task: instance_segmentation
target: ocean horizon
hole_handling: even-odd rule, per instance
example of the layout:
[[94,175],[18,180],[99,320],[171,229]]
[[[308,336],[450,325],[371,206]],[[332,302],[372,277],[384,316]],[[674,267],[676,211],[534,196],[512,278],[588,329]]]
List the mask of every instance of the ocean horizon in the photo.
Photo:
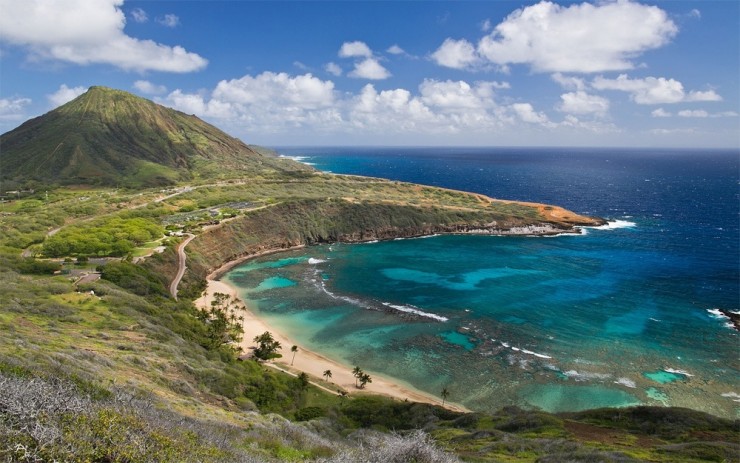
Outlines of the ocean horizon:
[[371,243],[322,245],[255,259],[233,269],[225,277],[260,316],[295,341],[340,362],[397,379],[437,396],[443,387],[451,392],[450,399],[474,410],[491,411],[510,404],[556,412],[638,404],[684,406],[728,417],[738,417],[740,401],[737,334],[719,310],[740,311],[738,150],[575,148],[502,148],[294,147],[277,149],[279,153],[328,172],[379,177],[481,193],[496,198],[552,204],[609,220],[609,226],[585,229],[579,236],[535,237],[445,236]]

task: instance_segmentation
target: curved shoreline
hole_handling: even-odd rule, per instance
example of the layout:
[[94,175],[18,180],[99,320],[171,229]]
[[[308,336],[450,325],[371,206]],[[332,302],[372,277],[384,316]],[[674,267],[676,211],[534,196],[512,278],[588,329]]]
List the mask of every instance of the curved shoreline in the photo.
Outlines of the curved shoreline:
[[[427,403],[442,406],[441,398],[402,383],[399,379],[387,377],[372,371],[373,381],[364,389],[355,388],[355,379],[351,372],[353,367],[310,350],[296,343],[284,334],[270,326],[253,311],[239,296],[237,288],[220,279],[229,271],[240,264],[254,258],[285,251],[300,249],[314,243],[281,241],[272,243],[273,247],[232,257],[216,268],[212,267],[207,270],[205,294],[195,301],[196,307],[209,308],[215,292],[227,294],[240,301],[246,308],[243,339],[240,345],[245,353],[254,347],[252,339],[268,330],[280,342],[282,358],[277,363],[288,366],[293,357],[290,347],[296,345],[299,349],[291,368],[304,372],[316,378],[322,378],[325,370],[332,370],[331,384],[348,393],[366,392],[385,395],[396,399]],[[472,227],[425,227],[414,231],[409,230],[393,233],[345,234],[336,241],[346,243],[357,243],[400,238],[418,238],[437,235],[539,236],[551,236],[565,234],[581,234],[581,226],[607,223],[604,219],[584,217],[558,207],[527,203],[537,209],[546,220],[507,228],[497,226],[496,222]],[[471,411],[462,405],[445,401],[444,406],[451,410],[465,412]],[[217,226],[208,232],[221,228]]]
[[[492,227],[488,228],[479,227],[450,231],[433,229],[428,231],[409,234],[400,233],[390,237],[380,237],[373,235],[360,237],[344,236],[335,242],[347,244],[356,244],[399,239],[406,239],[425,238],[433,236],[454,235],[505,236],[538,237],[548,237],[566,235],[579,235],[583,234],[582,228],[599,225],[575,224],[561,228],[551,223],[545,222],[507,228]],[[258,252],[239,255],[234,255],[228,260],[216,268],[211,267],[207,271],[206,282],[219,279],[229,271],[238,265],[251,259],[280,252],[294,250],[317,244],[331,244],[331,242],[316,242],[277,246],[273,248],[265,249]],[[603,225],[609,222],[604,219],[595,220],[591,223]],[[221,226],[213,226],[210,231],[218,228]]]
[[[280,331],[276,330],[259,317],[255,313],[240,297],[237,288],[220,279],[224,274],[238,265],[250,259],[283,251],[302,249],[304,245],[294,247],[269,250],[227,262],[206,277],[207,286],[204,295],[194,301],[197,308],[209,308],[215,293],[229,294],[247,308],[244,314],[244,336],[240,345],[246,354],[254,347],[253,338],[267,331],[271,332],[274,338],[281,343],[282,359],[272,361],[276,369],[290,373],[287,369],[294,369],[321,379],[325,370],[332,370],[331,384],[336,385],[337,395],[342,389],[349,394],[378,394],[404,401],[407,400],[441,406],[456,412],[468,412],[472,411],[461,405],[446,400],[443,406],[442,399],[408,385],[400,384],[400,380],[372,372],[372,382],[363,389],[355,388],[355,379],[351,372],[353,367],[326,357],[295,342]],[[299,348],[292,366],[290,362],[293,355],[290,348],[295,344]],[[321,388],[327,390],[325,386],[316,384]]]

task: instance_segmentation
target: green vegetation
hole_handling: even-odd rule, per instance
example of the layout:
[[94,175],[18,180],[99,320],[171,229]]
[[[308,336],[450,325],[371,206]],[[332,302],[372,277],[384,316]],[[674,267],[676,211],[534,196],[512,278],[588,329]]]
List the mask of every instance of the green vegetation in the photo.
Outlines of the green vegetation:
[[254,338],[254,342],[258,344],[253,353],[254,357],[259,360],[264,361],[282,357],[282,355],[276,352],[281,348],[280,342],[274,339],[271,333],[265,331],[264,333]]
[[298,346],[294,345],[292,346],[291,347],[291,351],[293,355],[292,354],[291,362],[291,366],[293,365],[295,358],[296,355],[299,349],[298,350]]
[[44,115],[28,121],[0,138],[3,149],[0,155],[0,178],[6,190],[14,190],[23,186],[37,189],[42,185],[78,184],[120,186],[136,188],[172,185],[182,181],[196,181],[200,178],[232,178],[246,174],[270,176],[275,173],[308,170],[306,166],[280,159],[264,152],[256,152],[243,143],[195,117],[167,108],[126,92],[100,87],[91,87],[87,92],[74,100]]
[[107,219],[91,221],[87,223],[66,227],[59,232],[45,240],[42,247],[42,254],[48,257],[79,256],[124,256],[128,254],[137,246],[142,245],[148,241],[160,238],[164,232],[164,228],[147,218],[126,218],[115,217]]
[[201,309],[198,314],[198,318],[206,324],[208,344],[205,346],[213,349],[217,349],[223,346],[228,346],[238,353],[243,350],[239,345],[242,339],[244,331],[243,326],[244,317],[238,313],[246,311],[246,308],[227,294],[215,293],[209,310]]
[[[258,148],[248,147],[194,118],[118,91],[93,87],[87,94],[2,136],[0,158],[3,188],[19,190],[0,201],[0,461],[159,462],[201,461],[446,462],[460,461],[450,451],[469,461],[539,462],[560,461],[646,461],[665,462],[736,461],[740,455],[738,422],[687,410],[645,407],[555,415],[510,407],[493,413],[456,413],[445,408],[338,390],[338,396],[314,386],[323,380],[271,369],[269,361],[278,357],[279,344],[269,332],[254,338],[254,359],[240,357],[242,305],[220,293],[209,310],[199,310],[193,302],[203,292],[205,275],[233,259],[292,246],[337,241],[350,242],[447,232],[498,231],[545,223],[557,230],[599,222],[555,208],[497,201],[477,195],[376,179],[322,174]],[[198,235],[187,247],[187,269],[175,302],[167,289],[178,268],[177,246],[180,230]],[[357,390],[372,382],[371,376],[357,366],[354,371]],[[336,390],[330,369],[325,371],[323,386]],[[167,189],[125,189],[184,182]],[[165,248],[137,263],[135,257],[145,257],[160,242]],[[51,188],[50,183],[76,184],[76,188]],[[123,187],[92,189],[79,184]],[[440,394],[445,402],[451,395],[445,387]]]
[[449,398],[450,394],[449,390],[445,387],[441,390],[441,392],[440,394],[443,400],[443,406],[448,398]]
[[159,296],[167,296],[167,291],[162,281],[148,269],[126,262],[119,262],[113,261],[108,263],[100,268],[102,278],[115,284],[135,294],[142,296],[156,295]]

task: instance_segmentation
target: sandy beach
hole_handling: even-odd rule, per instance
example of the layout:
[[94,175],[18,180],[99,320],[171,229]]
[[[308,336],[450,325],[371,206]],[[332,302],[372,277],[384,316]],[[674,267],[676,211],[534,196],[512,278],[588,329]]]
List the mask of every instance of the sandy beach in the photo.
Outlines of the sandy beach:
[[[384,395],[397,399],[428,403],[442,406],[442,399],[433,395],[408,387],[402,386],[390,379],[371,371],[367,371],[372,377],[372,383],[367,384],[364,389],[355,388],[355,379],[351,372],[353,366],[346,365],[318,354],[293,341],[267,324],[256,316],[245,303],[247,309],[244,315],[244,336],[241,346],[246,354],[250,353],[255,344],[252,339],[268,330],[282,346],[281,352],[282,358],[268,362],[281,369],[291,369],[304,372],[316,378],[322,378],[324,371],[331,370],[332,374],[330,382],[337,387],[331,392],[336,392],[340,389],[346,390],[349,394],[364,393],[371,393]],[[200,308],[209,307],[215,293],[227,294],[241,301],[235,288],[225,282],[218,279],[225,271],[223,266],[207,277],[207,286],[205,295],[195,301],[196,306]],[[444,406],[448,409],[465,412],[470,411],[462,406],[454,403],[446,402]],[[289,367],[292,356],[291,346],[297,345],[298,349],[293,366]],[[231,262],[227,268],[234,267]]]

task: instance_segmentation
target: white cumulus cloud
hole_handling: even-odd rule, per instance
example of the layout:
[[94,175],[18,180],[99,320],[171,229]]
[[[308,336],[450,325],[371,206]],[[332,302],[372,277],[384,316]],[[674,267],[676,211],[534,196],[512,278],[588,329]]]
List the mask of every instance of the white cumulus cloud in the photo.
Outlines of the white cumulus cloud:
[[651,112],[651,116],[657,118],[665,118],[672,117],[672,113],[667,111],[662,108],[657,108],[659,109],[656,109]]
[[97,64],[107,64],[130,71],[192,72],[203,68],[208,64],[206,59],[179,46],[170,46],[131,37],[123,33],[126,20],[121,7],[123,0],[69,0],[62,2],[53,2],[41,0],[0,0],[0,41],[27,49],[30,59],[39,60],[44,59],[64,61],[80,65]]
[[480,40],[477,49],[479,55],[498,65],[527,64],[536,72],[566,72],[589,73],[630,69],[634,67],[633,59],[646,51],[665,45],[677,32],[677,27],[669,18],[666,12],[655,6],[649,6],[627,0],[620,0],[614,2],[586,3],[562,6],[552,2],[545,1],[514,11],[489,34]]
[[343,43],[337,55],[344,58],[351,57],[364,57],[368,58],[372,56],[372,52],[370,48],[363,42],[359,41],[355,41],[351,42],[347,42]]
[[546,114],[542,112],[537,112],[530,103],[516,103],[509,106],[522,121],[533,124],[549,124],[550,122]]
[[138,90],[142,93],[149,95],[157,95],[166,93],[167,89],[165,85],[158,85],[154,84],[149,81],[145,80],[138,80],[134,82],[133,87]]
[[25,107],[32,103],[31,99],[20,97],[13,97],[11,98],[0,98],[0,120],[14,121],[23,119],[25,117],[23,112]]
[[488,143],[528,131],[547,131],[554,134],[556,129],[564,129],[571,133],[602,133],[616,130],[612,124],[592,120],[580,121],[570,113],[561,121],[551,120],[545,112],[536,110],[532,103],[523,101],[510,105],[498,102],[498,92],[508,87],[507,82],[424,79],[416,89],[399,88],[379,89],[368,83],[356,92],[338,91],[332,81],[319,78],[311,74],[293,75],[282,73],[264,72],[219,82],[212,90],[189,92],[178,89],[156,100],[171,107],[212,120],[227,131],[251,138],[257,135],[279,141],[287,136],[290,140],[344,137],[348,140],[379,141],[438,140],[475,141]]
[[238,79],[220,81],[212,92],[188,93],[177,89],[158,101],[179,110],[203,117],[218,119],[220,124],[241,130],[247,129],[259,133],[272,133],[291,132],[297,128],[320,131],[334,127],[339,116],[336,106],[334,84],[330,81],[324,81],[310,74],[292,76],[285,73],[264,72],[256,76],[246,75]]
[[693,91],[689,92],[686,96],[685,101],[693,102],[702,101],[722,101],[722,97],[713,90],[709,90],[705,91]]
[[148,15],[144,9],[140,8],[134,8],[130,13],[135,22],[140,23],[144,23],[148,21]]
[[389,53],[395,55],[401,55],[407,53],[399,45],[395,44],[385,50]]
[[337,77],[342,75],[343,71],[341,67],[335,63],[333,62],[328,62],[324,67],[325,70],[329,73]]
[[369,79],[372,80],[382,80],[391,76],[391,73],[374,58],[367,58],[357,63],[356,62],[354,68],[348,75],[349,77]]
[[439,65],[455,69],[463,69],[472,67],[479,62],[479,58],[476,53],[475,47],[471,43],[464,39],[458,40],[447,38],[443,43],[436,51],[431,54],[432,60]]
[[162,25],[166,27],[173,28],[177,27],[180,23],[180,20],[178,16],[174,14],[165,14],[163,17],[157,18],[157,22]]
[[[374,57],[372,51],[364,42],[358,41],[348,42],[343,43],[337,55],[344,58],[362,58],[354,63],[354,69],[347,74],[348,77],[374,80],[382,80],[391,76],[391,73],[379,62],[378,58]],[[327,71],[335,75],[340,75],[330,71],[327,67]],[[340,68],[336,67],[331,68],[335,71]]]
[[307,71],[310,70],[309,66],[304,63],[300,61],[297,60],[293,62],[293,66],[303,71]]
[[709,117],[709,113],[705,110],[682,110],[677,113],[679,117],[692,118],[705,118]]
[[421,101],[430,106],[440,108],[455,109],[483,109],[493,104],[493,94],[492,89],[495,83],[483,82],[476,83],[474,87],[464,81],[439,81],[427,79],[423,81],[419,88],[421,96]]
[[285,73],[264,72],[255,77],[248,75],[241,78],[219,82],[213,93],[214,98],[225,101],[243,104],[268,104],[275,101],[279,101],[290,106],[307,109],[313,109],[333,104],[334,96],[334,84],[330,81],[323,81],[309,73],[293,77]]
[[587,85],[584,79],[579,77],[569,76],[564,75],[561,73],[555,73],[550,77],[556,82],[561,85],[564,89],[573,90],[586,90]]
[[609,100],[601,96],[589,94],[581,90],[577,90],[579,91],[566,93],[561,95],[561,101],[557,108],[559,111],[571,114],[591,114],[602,115],[606,114],[609,108]]
[[631,79],[625,74],[621,74],[615,80],[598,76],[591,83],[592,87],[599,90],[614,90],[628,92],[632,100],[639,104],[665,104],[692,101],[720,101],[722,97],[712,90],[706,91],[693,91],[686,93],[682,83],[674,79],[667,79],[663,77],[648,77],[640,79]]
[[[464,130],[480,130],[488,124],[468,111],[459,111],[455,108],[433,108],[424,103],[423,98],[414,95],[406,89],[383,90],[379,92],[369,83],[349,103],[346,119],[349,126],[361,133],[371,132],[385,136],[401,134],[447,135],[459,133]],[[428,92],[424,97],[429,98]],[[429,86],[426,91],[430,90]]]
[[46,96],[54,108],[60,106],[76,98],[86,92],[87,88],[80,86],[75,87],[71,88],[64,84],[62,84],[59,89],[55,92]]

